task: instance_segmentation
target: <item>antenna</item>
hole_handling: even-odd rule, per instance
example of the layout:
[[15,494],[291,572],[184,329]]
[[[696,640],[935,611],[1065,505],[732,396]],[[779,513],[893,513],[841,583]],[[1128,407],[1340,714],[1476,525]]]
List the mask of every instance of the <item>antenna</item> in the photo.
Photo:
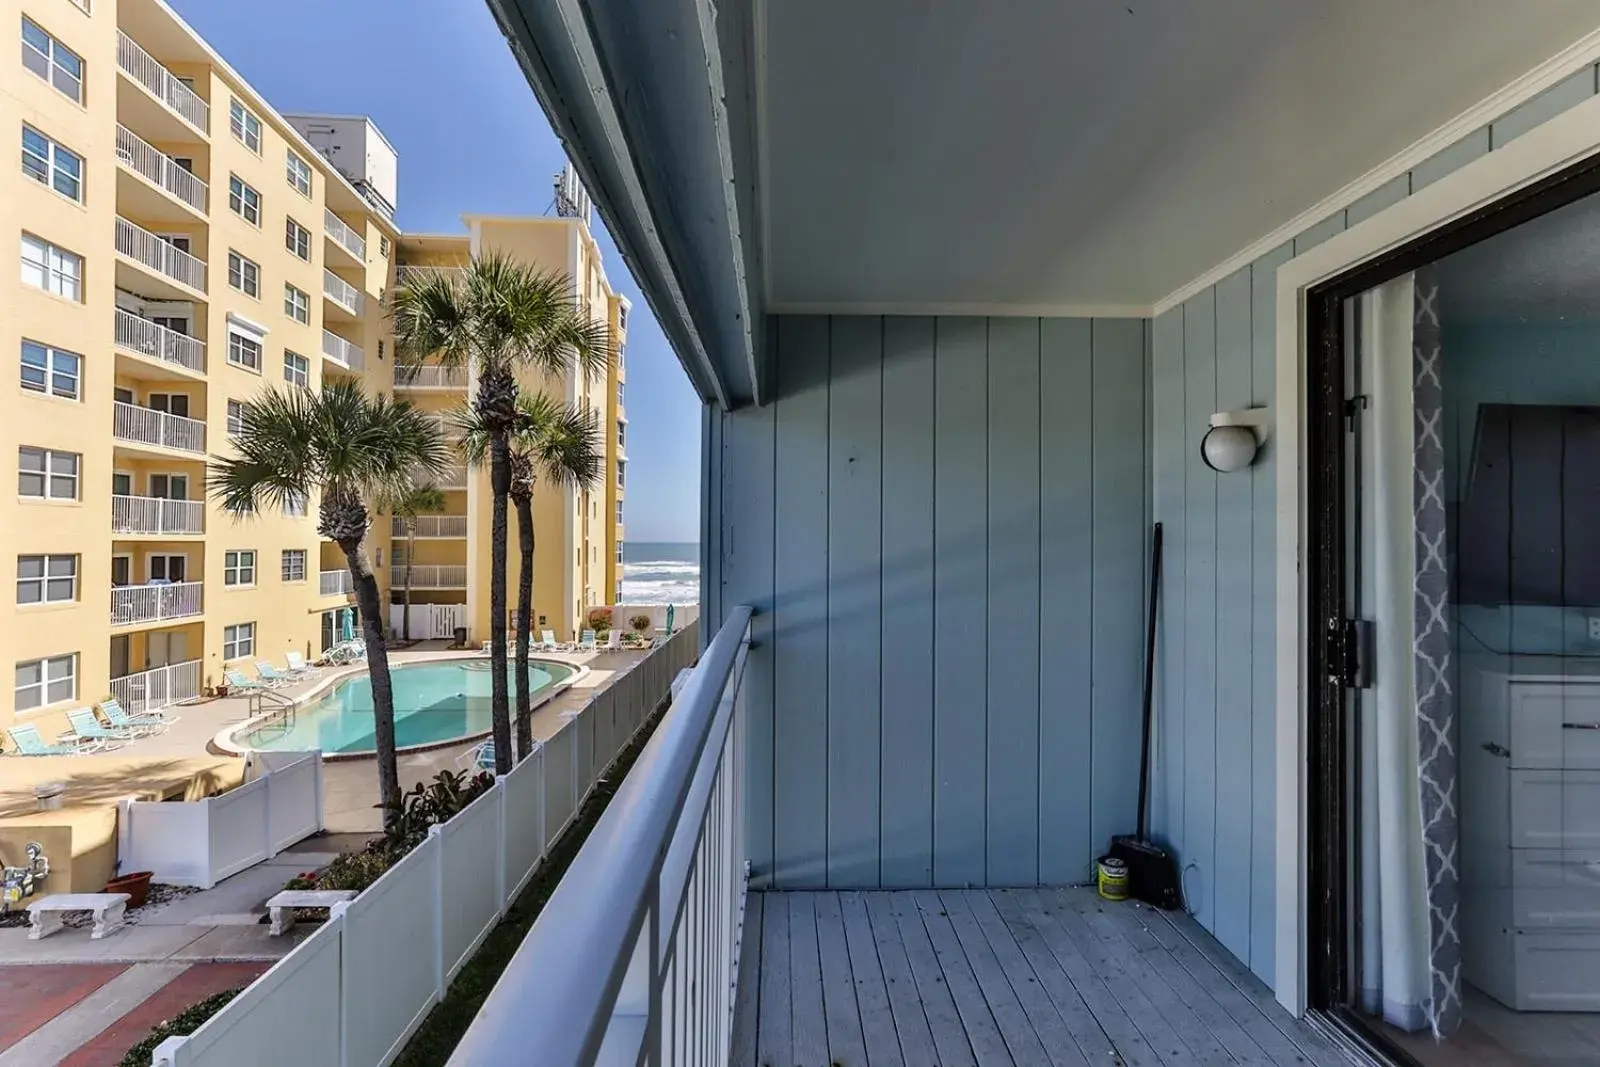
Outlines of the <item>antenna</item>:
[[580,218],[586,225],[591,223],[592,213],[592,201],[572,165],[569,161],[564,166],[562,171],[553,176],[555,213],[559,217]]

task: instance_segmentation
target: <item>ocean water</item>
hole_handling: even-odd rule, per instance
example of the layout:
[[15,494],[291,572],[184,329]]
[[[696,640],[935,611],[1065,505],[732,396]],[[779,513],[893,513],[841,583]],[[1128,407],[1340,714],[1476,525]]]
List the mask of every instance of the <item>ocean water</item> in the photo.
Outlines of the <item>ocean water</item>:
[[700,548],[697,542],[642,542],[625,541],[623,552],[622,601],[631,604],[693,604],[699,601]]

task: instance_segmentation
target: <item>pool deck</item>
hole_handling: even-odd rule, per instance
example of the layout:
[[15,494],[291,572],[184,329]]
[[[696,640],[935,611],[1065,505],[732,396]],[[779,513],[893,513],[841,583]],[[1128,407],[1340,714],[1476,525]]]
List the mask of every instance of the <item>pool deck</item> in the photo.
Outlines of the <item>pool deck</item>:
[[[167,710],[181,717],[166,734],[137,740],[122,748],[121,753],[148,757],[201,755],[211,751],[208,746],[219,730],[244,723],[251,715],[247,699],[230,697]],[[381,827],[374,762],[368,758],[324,762],[324,814],[326,830],[331,833],[377,832]],[[539,653],[536,657],[589,668],[589,673],[533,712],[532,725],[535,738],[552,736],[562,723],[561,713],[579,710],[594,694],[648,655],[646,650],[587,653]],[[461,770],[463,757],[477,742],[465,742],[400,756],[398,761],[402,789],[432,778],[441,770]],[[296,701],[345,675],[360,673],[361,667],[326,667],[311,679],[276,691]],[[444,651],[433,648],[390,652],[391,665],[468,658],[487,659],[471,652]]]

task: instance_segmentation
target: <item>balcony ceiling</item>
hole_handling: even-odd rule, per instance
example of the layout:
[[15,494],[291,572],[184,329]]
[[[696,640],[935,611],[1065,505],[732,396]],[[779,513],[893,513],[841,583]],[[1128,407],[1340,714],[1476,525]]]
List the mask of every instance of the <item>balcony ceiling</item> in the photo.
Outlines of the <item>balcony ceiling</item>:
[[1067,4],[1008,0],[785,0],[600,4],[587,0],[490,0],[523,66],[702,393],[737,400],[763,378],[759,331],[742,325],[776,311],[1073,311],[1149,307],[1599,27],[1600,9],[1590,0],[1540,0],[1507,17],[1503,5],[1472,0],[1333,0],[1319,5],[1266,0],[1076,0]]

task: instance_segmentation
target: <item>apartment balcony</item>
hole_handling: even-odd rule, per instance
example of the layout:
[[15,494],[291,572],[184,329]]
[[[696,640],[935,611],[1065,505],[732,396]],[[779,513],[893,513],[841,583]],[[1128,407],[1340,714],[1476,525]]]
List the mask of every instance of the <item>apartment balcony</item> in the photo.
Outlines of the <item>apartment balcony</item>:
[[363,306],[363,293],[330,270],[325,268],[323,292],[330,310],[330,317],[335,320],[353,321],[360,318]]
[[202,421],[163,412],[120,401],[114,402],[113,435],[117,444],[158,451],[166,455],[177,451],[199,459],[205,455],[206,424]]
[[397,285],[407,284],[411,280],[427,276],[444,276],[457,279],[464,277],[466,271],[463,266],[397,265],[395,269],[396,273],[395,281]]
[[[429,564],[417,563],[411,567],[410,586],[413,590],[464,590],[467,585],[467,567],[463,564]],[[391,568],[391,588],[402,589],[406,586],[406,568],[404,562],[393,564]]]
[[119,257],[116,266],[116,286],[148,298],[181,301],[204,300],[207,289],[207,263],[127,219],[118,215],[115,225],[115,247]]
[[141,374],[192,380],[205,374],[205,343],[197,339],[177,332],[117,307],[114,314],[114,342],[119,352],[139,357],[138,368]]
[[[420,515],[409,521],[415,523],[416,529],[415,536],[419,539],[463,539],[467,537],[468,529],[468,515]],[[391,536],[395,538],[404,538],[409,536],[406,519],[398,516],[392,518]]]
[[202,615],[202,581],[114,587],[111,591],[111,625],[117,627],[159,623]]
[[346,371],[358,371],[362,370],[364,353],[362,348],[324,328],[322,336],[322,355]]
[[319,575],[319,592],[321,596],[344,596],[353,593],[353,578],[347,569],[322,570]]
[[325,234],[329,246],[337,256],[347,261],[346,265],[365,269],[366,262],[366,240],[341,219],[331,210],[325,208],[324,220]]
[[396,390],[463,390],[467,387],[468,379],[467,369],[463,367],[446,367],[435,365],[408,365],[396,363],[393,368],[393,385]]
[[196,500],[179,500],[149,497],[113,495],[113,533],[119,537],[147,535],[154,536],[199,535],[204,533],[204,502]]
[[161,141],[181,141],[207,138],[209,130],[209,104],[123,31],[118,32],[117,68],[132,91],[118,93],[118,120]]
[[111,679],[110,685],[111,693],[125,710],[133,715],[155,710],[200,696],[202,660],[197,659],[162,666]]
[[119,124],[116,133],[116,157],[119,164],[117,198],[118,209],[152,221],[188,223],[206,219],[210,194],[207,184],[175,160],[141,138],[131,130]]
[[468,480],[468,469],[463,465],[457,465],[452,467],[436,481],[437,487],[446,490],[463,490],[467,488]]

